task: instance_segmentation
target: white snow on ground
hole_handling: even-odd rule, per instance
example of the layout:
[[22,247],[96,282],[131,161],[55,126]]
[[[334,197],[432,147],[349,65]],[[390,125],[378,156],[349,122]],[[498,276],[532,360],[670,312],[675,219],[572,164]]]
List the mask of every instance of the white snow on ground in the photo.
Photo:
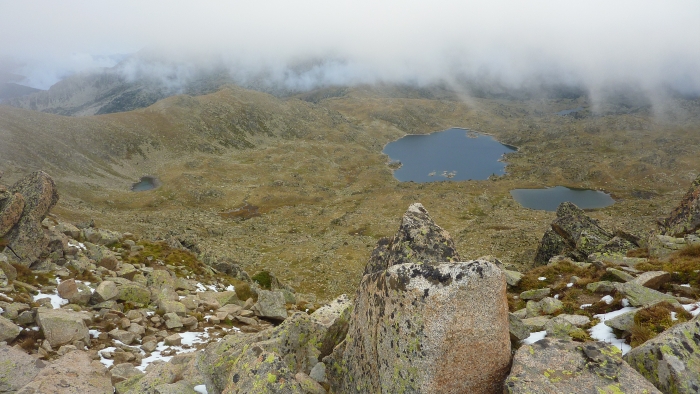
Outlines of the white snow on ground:
[[44,298],[48,298],[51,300],[51,304],[54,310],[55,309],[59,309],[61,306],[66,305],[70,302],[66,299],[61,298],[58,294],[46,294],[40,293],[32,297],[35,302],[40,299]]
[[542,331],[538,332],[535,332],[531,333],[529,337],[521,341],[524,344],[530,345],[540,340],[545,338],[546,334],[546,331]]
[[199,385],[194,387],[194,391],[201,394],[208,394],[208,392],[205,385]]
[[621,301],[621,303],[623,307],[627,307],[630,306],[629,300],[625,298],[624,297]]
[[688,287],[688,288],[692,286],[689,284],[681,284],[680,286],[684,287]]
[[687,310],[686,311],[690,312],[693,316],[698,316],[696,315],[700,314],[700,302],[697,303],[684,305],[683,304],[683,308]]
[[233,285],[230,285],[224,289],[227,291],[235,291],[235,287]]
[[[209,327],[203,332],[184,332],[178,334],[182,337],[181,346],[168,346],[162,341],[158,343],[155,351],[148,357],[143,358],[140,366],[135,367],[144,373],[147,366],[156,361],[161,361],[168,362],[176,354],[188,353],[196,351],[195,345],[200,344],[208,343],[209,335],[209,330],[214,329]],[[114,360],[105,358],[103,352],[113,352],[117,347],[108,347],[99,351],[100,358],[100,362],[108,368],[114,364]],[[139,347],[126,345],[119,341],[113,339],[113,342],[123,348],[129,348],[137,350],[142,356],[147,354]],[[166,356],[161,353],[167,350],[175,350],[174,355]],[[227,331],[239,331],[235,327]],[[89,330],[92,335],[95,330]],[[184,346],[189,346],[189,348],[184,348]]]
[[571,287],[575,284],[573,283],[568,283],[567,286],[568,287],[570,288]]
[[601,301],[603,301],[609,305],[613,302],[614,298],[610,295],[607,295],[603,297],[602,296]]
[[91,338],[98,338],[100,331],[98,330],[91,329],[90,331],[89,329],[89,335],[90,333]]
[[618,339],[614,334],[612,328],[604,324],[604,322],[622,314],[627,312],[636,310],[638,308],[624,307],[623,308],[615,311],[604,314],[599,314],[593,316],[597,319],[601,321],[589,330],[590,336],[594,339],[611,344],[617,347],[621,350],[623,355],[631,350],[631,346],[625,343],[624,339]]
[[547,279],[546,277],[539,277],[538,280],[543,281]]
[[580,309],[584,309],[588,307],[592,306],[592,304],[582,304],[580,307]]

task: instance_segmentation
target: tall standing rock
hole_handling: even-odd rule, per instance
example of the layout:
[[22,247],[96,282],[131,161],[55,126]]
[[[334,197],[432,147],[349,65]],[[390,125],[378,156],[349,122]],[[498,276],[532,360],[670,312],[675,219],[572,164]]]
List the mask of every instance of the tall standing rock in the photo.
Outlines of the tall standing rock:
[[564,255],[579,261],[587,261],[589,255],[597,252],[619,254],[624,255],[627,250],[638,247],[638,238],[630,234],[622,233],[614,234],[602,228],[595,219],[588,217],[585,212],[570,202],[564,202],[557,208],[555,220],[551,224],[551,228],[545,232],[538,248],[535,259],[536,264],[547,264],[551,258],[557,255]]
[[407,263],[430,264],[459,261],[460,257],[448,232],[443,229],[434,222],[422,204],[415,203],[410,205],[403,217],[398,231],[388,243],[385,239],[380,240],[372,254],[365,270],[365,274],[384,270],[394,265]]
[[9,189],[12,194],[20,194],[24,199],[24,208],[20,219],[5,236],[11,248],[19,256],[21,265],[29,266],[37,260],[48,244],[48,240],[41,225],[42,221],[46,216],[51,208],[58,202],[59,196],[55,183],[49,175],[42,171],[37,171],[26,176],[18,181]]
[[687,234],[692,233],[700,229],[700,175],[694,181],[689,189],[679,204],[661,224],[661,234],[676,237],[682,237]]
[[341,361],[329,368],[341,368],[346,376],[336,392],[351,393],[422,393],[443,392],[500,393],[510,362],[510,340],[505,278],[501,270],[491,263],[483,260],[461,263],[448,263],[437,265],[401,264],[393,266],[385,271],[364,276],[357,294],[355,308],[351,317],[345,352]]

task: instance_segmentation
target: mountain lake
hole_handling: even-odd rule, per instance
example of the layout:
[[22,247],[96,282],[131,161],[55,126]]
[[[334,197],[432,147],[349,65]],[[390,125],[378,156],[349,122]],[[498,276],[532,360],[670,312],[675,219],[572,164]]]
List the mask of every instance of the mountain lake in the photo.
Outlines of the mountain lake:
[[150,176],[141,177],[140,181],[132,185],[131,190],[135,192],[142,191],[146,191],[151,190],[156,188],[161,184],[156,177]]
[[389,166],[400,165],[394,172],[394,177],[402,182],[410,181],[420,183],[431,182],[449,179],[457,181],[462,180],[484,180],[493,175],[504,175],[506,163],[500,160],[504,154],[516,151],[516,148],[502,144],[490,136],[459,128],[452,128],[447,130],[424,135],[408,135],[387,144],[384,148],[383,153],[388,155],[391,161]]
[[514,199],[524,207],[537,210],[555,211],[560,203],[567,201],[571,202],[582,209],[589,209],[606,207],[611,205],[615,202],[610,195],[600,191],[585,189],[574,189],[561,186],[542,189],[516,189],[509,191]]

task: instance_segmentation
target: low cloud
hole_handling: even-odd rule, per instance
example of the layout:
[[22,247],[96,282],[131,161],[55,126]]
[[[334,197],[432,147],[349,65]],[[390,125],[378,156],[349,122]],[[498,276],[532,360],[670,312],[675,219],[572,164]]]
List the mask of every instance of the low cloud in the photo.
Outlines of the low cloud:
[[[62,2],[40,1],[6,3],[0,6],[0,55],[19,63],[12,71],[26,75],[25,84],[44,89],[69,74],[116,65],[127,78],[159,77],[173,89],[203,70],[225,69],[234,80],[278,85],[290,90],[305,90],[330,85],[387,82],[423,85],[459,81],[495,85],[508,89],[522,89],[538,84],[580,86],[593,96],[604,95],[611,85],[633,86],[643,92],[675,91],[687,95],[700,94],[700,3],[696,1],[659,2],[655,1],[577,2],[545,1],[514,2],[496,1],[468,2],[441,1],[428,3],[413,1],[312,1],[220,2],[148,1],[96,2],[75,0]],[[139,54],[125,62],[124,53]]]

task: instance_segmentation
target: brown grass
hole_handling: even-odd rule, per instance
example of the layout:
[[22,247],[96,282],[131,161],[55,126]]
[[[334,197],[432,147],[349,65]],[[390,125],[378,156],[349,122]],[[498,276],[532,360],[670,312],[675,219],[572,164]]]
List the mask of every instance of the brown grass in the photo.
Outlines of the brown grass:
[[[666,302],[661,303],[640,310],[635,314],[634,321],[634,325],[631,331],[631,346],[636,347],[653,338],[668,329],[678,324],[688,321],[693,318],[691,314],[681,307],[676,307]],[[672,320],[671,312],[675,312],[677,321]]]

